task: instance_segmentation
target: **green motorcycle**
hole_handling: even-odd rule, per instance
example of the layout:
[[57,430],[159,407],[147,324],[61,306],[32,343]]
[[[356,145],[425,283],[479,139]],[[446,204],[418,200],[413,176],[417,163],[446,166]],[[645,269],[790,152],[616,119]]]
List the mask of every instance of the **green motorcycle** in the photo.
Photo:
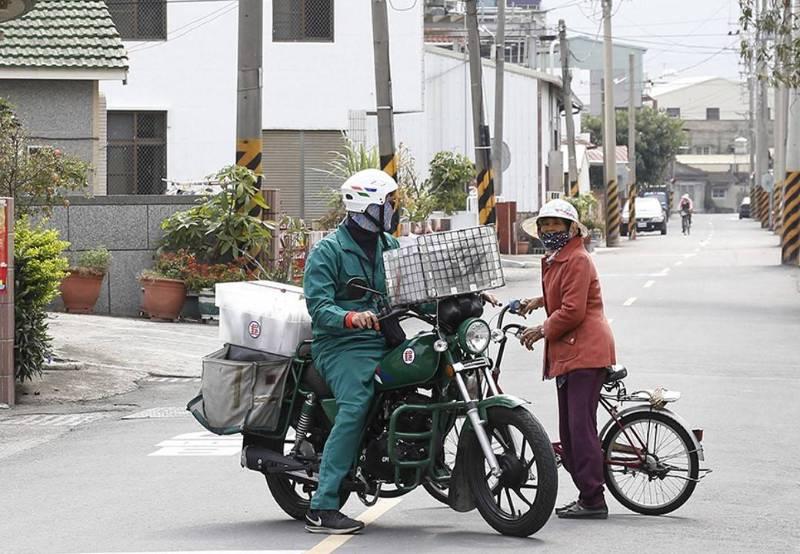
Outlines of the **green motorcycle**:
[[[379,498],[401,496],[420,486],[456,511],[466,512],[476,508],[488,524],[503,535],[526,537],[535,533],[546,523],[553,511],[557,490],[557,466],[551,442],[541,424],[525,407],[526,401],[500,392],[493,375],[494,363],[486,353],[491,342],[506,342],[482,319],[483,301],[477,293],[438,300],[433,316],[418,306],[386,309],[379,319],[417,319],[431,326],[389,351],[375,372],[375,394],[357,455],[352,460],[352,471],[341,487],[340,498],[342,505],[354,492],[366,506],[373,505]],[[244,432],[242,466],[265,474],[270,493],[289,516],[302,521],[317,485],[321,455],[337,412],[336,401],[311,361],[309,340],[299,345],[291,363],[277,429],[274,433]],[[352,294],[382,294],[369,288],[358,278],[347,285]],[[445,455],[447,441],[455,442],[455,457]]]

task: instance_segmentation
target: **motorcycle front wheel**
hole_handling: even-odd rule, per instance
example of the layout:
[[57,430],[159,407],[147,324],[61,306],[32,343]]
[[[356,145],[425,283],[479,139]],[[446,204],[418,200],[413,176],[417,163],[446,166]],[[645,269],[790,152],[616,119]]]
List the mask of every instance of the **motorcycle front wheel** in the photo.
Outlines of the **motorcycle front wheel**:
[[485,427],[502,472],[498,478],[493,475],[474,432],[463,436],[467,441],[466,470],[478,510],[486,522],[501,534],[522,537],[530,536],[544,526],[553,512],[557,491],[557,468],[551,442],[542,426],[530,412],[521,406],[513,409],[502,407],[491,407],[488,411]]

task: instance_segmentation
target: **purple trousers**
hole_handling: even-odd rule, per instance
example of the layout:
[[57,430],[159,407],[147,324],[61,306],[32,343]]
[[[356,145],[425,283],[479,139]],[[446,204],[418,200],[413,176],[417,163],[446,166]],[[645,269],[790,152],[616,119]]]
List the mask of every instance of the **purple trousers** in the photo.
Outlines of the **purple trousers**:
[[583,369],[572,371],[566,374],[561,386],[557,387],[559,410],[559,429],[563,452],[563,464],[579,491],[579,501],[584,507],[595,507],[605,505],[603,493],[604,478],[603,469],[604,460],[597,429],[597,411],[601,390],[606,374],[605,369]]

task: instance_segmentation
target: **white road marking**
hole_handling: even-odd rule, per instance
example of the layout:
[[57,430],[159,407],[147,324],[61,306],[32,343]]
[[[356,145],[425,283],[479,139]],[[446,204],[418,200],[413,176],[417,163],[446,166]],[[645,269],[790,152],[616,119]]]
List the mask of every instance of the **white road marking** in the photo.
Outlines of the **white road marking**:
[[57,414],[34,414],[14,417],[0,420],[0,425],[26,425],[49,426],[76,426],[98,420],[111,415],[105,411],[100,413]]
[[683,265],[683,261],[681,260],[674,262],[675,267],[676,266],[680,266]]
[[[376,505],[371,507],[357,517],[367,525],[374,522],[381,516],[401,502],[403,498],[395,498],[393,499],[381,499]],[[306,552],[306,554],[328,554],[333,552],[354,537],[356,535],[331,535],[315,546]]]
[[648,288],[652,287],[655,283],[655,281],[653,280],[649,280],[644,284],[643,288]]
[[629,297],[623,304],[623,306],[630,306],[636,302],[637,298],[638,297]]
[[180,407],[161,407],[157,408],[152,408],[124,416],[120,419],[125,420],[160,418],[182,417],[190,415],[186,408]]
[[666,277],[669,273],[671,269],[672,268],[667,267],[667,268],[662,269],[662,271],[656,274],[654,274],[654,276],[659,277]]
[[691,258],[697,256],[697,255],[696,251],[695,253],[688,253],[683,255],[684,258]]
[[167,377],[153,376],[149,376],[142,380],[149,382],[172,383],[191,383],[198,382],[202,379],[199,377]]
[[150,456],[166,457],[187,456],[229,456],[238,455],[241,451],[242,438],[236,435],[219,436],[206,431],[182,434],[157,444],[158,450],[147,455]]

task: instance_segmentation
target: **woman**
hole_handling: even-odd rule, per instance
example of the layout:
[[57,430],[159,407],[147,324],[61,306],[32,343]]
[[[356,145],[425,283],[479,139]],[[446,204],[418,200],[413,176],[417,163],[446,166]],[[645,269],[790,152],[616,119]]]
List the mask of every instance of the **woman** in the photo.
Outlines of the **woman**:
[[612,332],[604,314],[601,292],[596,269],[582,242],[587,230],[579,221],[575,207],[563,200],[553,200],[544,205],[536,220],[536,232],[545,246],[546,254],[542,263],[542,297],[522,300],[520,312],[524,316],[543,306],[548,316],[543,325],[526,328],[520,342],[530,350],[537,341],[545,339],[544,379],[556,379],[559,410],[559,430],[563,451],[563,463],[579,491],[579,499],[555,511],[559,518],[592,519],[606,519],[608,512],[603,493],[603,455],[597,432],[596,414],[601,390],[609,366],[615,364],[615,350]]

